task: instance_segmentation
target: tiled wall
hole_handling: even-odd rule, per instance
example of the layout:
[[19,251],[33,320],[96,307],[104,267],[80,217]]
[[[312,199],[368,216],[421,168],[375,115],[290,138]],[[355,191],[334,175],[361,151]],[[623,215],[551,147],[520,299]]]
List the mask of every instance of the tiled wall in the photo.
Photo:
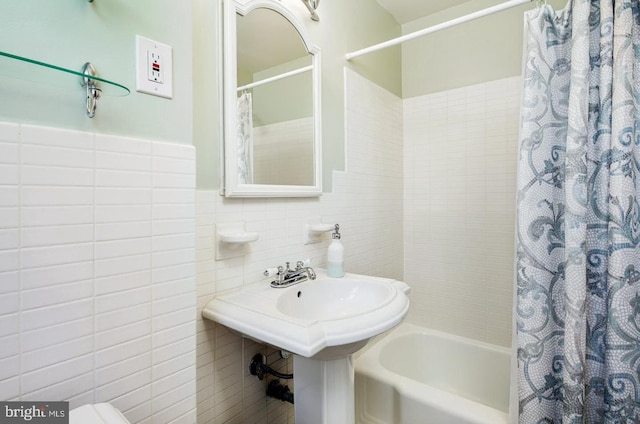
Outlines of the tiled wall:
[[[196,205],[198,310],[218,293],[255,282],[268,282],[261,274],[265,268],[308,257],[312,259],[314,266],[324,267],[330,236],[325,234],[322,244],[303,245],[303,229],[309,217],[321,216],[325,223],[339,223],[342,229],[346,271],[397,278],[402,278],[402,101],[351,71],[346,72],[347,171],[334,173],[333,193],[325,193],[320,199],[226,199],[211,191],[198,191]],[[264,397],[266,384],[247,374],[249,359],[257,352],[269,353],[269,364],[292,373],[292,362],[280,359],[277,352],[231,333],[223,327],[199,318],[197,337],[198,424],[216,423],[265,424],[293,423],[293,408],[289,404]],[[250,252],[242,258],[215,261],[215,248],[212,237],[215,222],[232,222],[246,220],[248,230],[258,232],[261,238],[249,247]]]
[[123,411],[129,420],[136,423],[195,423],[195,191],[195,151],[191,146],[0,122],[0,400],[69,400],[71,409],[85,403],[110,402]]
[[412,286],[412,304],[409,320],[414,323],[504,346],[510,345],[512,303],[515,203],[515,179],[521,85],[520,76],[404,100],[405,201],[404,205],[405,281]]
[[[87,402],[111,401],[135,423],[194,423],[197,400],[197,423],[277,424],[294,422],[291,405],[264,397],[265,383],[247,375],[248,359],[257,352],[269,354],[269,364],[286,372],[293,370],[291,360],[279,359],[279,353],[231,333],[223,327],[200,317],[199,312],[216,293],[263,280],[262,269],[309,256],[317,267],[325,264],[329,236],[320,244],[303,245],[303,228],[308,218],[320,215],[325,223],[341,223],[347,271],[403,279],[412,285],[412,322],[508,346],[511,311],[514,183],[520,79],[514,78],[403,101],[347,69],[346,74],[346,171],[333,173],[333,191],[317,199],[226,199],[209,190],[194,192],[194,150],[188,146],[23,125],[0,124],[0,399],[71,399],[72,407]],[[246,221],[248,229],[261,234],[243,258],[215,261],[214,222]],[[194,258],[197,277],[194,285]]]
[[254,146],[259,146],[254,148],[254,182],[261,184],[282,184],[313,185],[314,177],[313,167],[314,153],[313,138],[314,134],[313,119],[308,117],[258,127],[254,128]]

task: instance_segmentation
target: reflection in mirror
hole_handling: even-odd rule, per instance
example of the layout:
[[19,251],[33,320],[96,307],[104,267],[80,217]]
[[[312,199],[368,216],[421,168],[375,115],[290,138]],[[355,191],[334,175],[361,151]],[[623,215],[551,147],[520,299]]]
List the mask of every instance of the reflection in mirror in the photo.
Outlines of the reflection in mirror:
[[286,197],[293,196],[316,196],[321,195],[319,89],[319,50],[311,45],[302,25],[280,2],[269,0],[250,0],[244,4],[231,0],[225,0],[225,7],[225,78],[225,195],[235,197],[270,196]]
[[311,57],[297,31],[284,16],[269,9],[256,8],[244,16],[237,14],[237,74],[238,96],[238,164],[239,182],[251,184],[294,185],[313,185],[314,172],[313,165],[313,102]]

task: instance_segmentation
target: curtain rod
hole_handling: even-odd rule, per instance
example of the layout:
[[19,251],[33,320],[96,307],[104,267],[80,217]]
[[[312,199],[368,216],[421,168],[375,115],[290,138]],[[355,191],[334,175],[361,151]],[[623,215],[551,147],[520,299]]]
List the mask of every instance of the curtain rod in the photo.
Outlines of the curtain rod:
[[262,85],[292,76],[303,73],[309,71],[313,69],[313,65],[310,65],[300,68],[258,81],[242,86],[237,88],[237,91],[241,91],[246,90]]
[[447,21],[424,29],[377,44],[367,48],[348,53],[345,56],[346,60],[350,60],[359,56],[397,45],[407,41],[463,23],[486,16],[511,8],[537,0],[511,0],[500,4]]

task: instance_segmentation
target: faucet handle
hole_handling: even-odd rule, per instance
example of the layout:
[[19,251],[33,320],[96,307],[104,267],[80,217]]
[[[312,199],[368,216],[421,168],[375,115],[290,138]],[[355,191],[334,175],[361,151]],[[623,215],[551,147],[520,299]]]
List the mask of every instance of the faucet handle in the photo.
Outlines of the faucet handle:
[[305,267],[307,267],[311,265],[311,260],[308,258],[306,258],[300,261],[297,261],[296,265],[298,269]]
[[271,277],[275,275],[278,275],[279,271],[279,269],[275,267],[273,268],[267,268],[263,273],[263,275],[267,277]]

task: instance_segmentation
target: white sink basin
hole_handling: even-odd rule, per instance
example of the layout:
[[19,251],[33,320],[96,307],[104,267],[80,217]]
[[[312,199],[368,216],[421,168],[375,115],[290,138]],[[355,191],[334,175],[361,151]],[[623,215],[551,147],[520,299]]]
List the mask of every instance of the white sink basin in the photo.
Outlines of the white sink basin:
[[327,278],[316,280],[287,291],[277,298],[276,306],[278,311],[293,318],[312,321],[320,321],[339,320],[369,312],[380,305],[384,305],[389,297],[393,295],[396,289],[392,285],[378,283],[351,277],[338,278],[340,279]]
[[219,295],[205,306],[203,316],[226,326],[250,338],[291,352],[304,357],[325,360],[347,356],[363,347],[369,339],[398,325],[405,317],[409,309],[408,286],[401,281],[347,273],[343,278],[331,278],[319,269],[316,280],[308,281],[282,289],[270,287],[267,281],[251,285]]

